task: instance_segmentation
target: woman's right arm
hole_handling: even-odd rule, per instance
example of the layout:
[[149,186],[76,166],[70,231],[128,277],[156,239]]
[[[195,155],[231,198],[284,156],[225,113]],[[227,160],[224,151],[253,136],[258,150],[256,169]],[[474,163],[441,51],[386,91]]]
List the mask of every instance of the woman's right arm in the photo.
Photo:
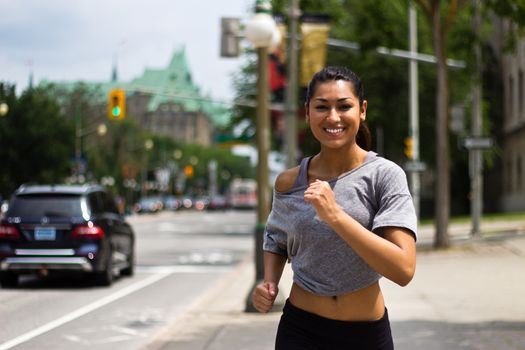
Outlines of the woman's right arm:
[[[260,312],[265,313],[269,312],[272,307],[278,292],[278,285],[285,265],[288,257],[268,251],[264,251],[264,280],[256,286],[252,294],[252,302],[255,308]],[[275,190],[281,192],[286,192],[291,189],[299,172],[299,167],[294,167],[279,174],[275,182]]]
[[264,251],[264,281],[257,285],[252,294],[252,302],[255,308],[260,312],[265,313],[269,312],[273,305],[278,292],[278,286],[287,258],[283,256],[272,252]]

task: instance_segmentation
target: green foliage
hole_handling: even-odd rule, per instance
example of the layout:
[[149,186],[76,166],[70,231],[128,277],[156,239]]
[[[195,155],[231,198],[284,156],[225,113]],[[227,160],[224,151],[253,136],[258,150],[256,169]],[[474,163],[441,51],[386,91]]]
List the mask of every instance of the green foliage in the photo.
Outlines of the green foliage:
[[509,51],[515,49],[517,44],[517,38],[522,36],[525,32],[525,1],[521,0],[487,0],[482,3],[484,3],[486,11],[494,13],[500,17],[510,20],[513,24],[508,29],[510,34],[505,37],[504,48]]
[[[0,195],[6,198],[22,183],[59,183],[66,182],[73,172],[76,135],[75,128],[80,126],[82,151],[83,156],[87,161],[86,182],[100,182],[103,177],[112,177],[115,181],[114,192],[125,196],[130,201],[140,194],[140,187],[130,189],[125,187],[125,179],[133,179],[139,184],[146,178],[153,180],[155,169],[162,168],[170,168],[178,172],[194,158],[198,159],[193,177],[186,181],[186,192],[203,191],[208,188],[208,164],[212,159],[217,162],[218,185],[220,190],[226,189],[230,180],[235,177],[254,177],[254,171],[248,159],[231,154],[228,150],[196,145],[179,144],[172,139],[144,131],[131,115],[123,121],[107,121],[105,100],[101,100],[102,93],[96,89],[89,89],[83,83],[68,87],[49,85],[45,87],[25,91],[20,97],[16,96],[14,87],[0,82],[0,101],[8,104],[9,110],[8,114],[0,119]],[[104,122],[107,127],[106,135],[100,135],[96,132],[97,126]],[[182,159],[175,159],[175,150],[180,150]],[[150,149],[146,149],[145,144],[148,139],[154,146]],[[172,186],[169,191],[174,191]]]
[[485,6],[493,11],[499,16],[508,18],[518,25],[523,26],[525,25],[525,0],[485,0],[484,2]]
[[181,144],[177,146],[182,152],[182,158],[177,162],[180,168],[193,163],[195,158],[199,161],[194,165],[194,176],[187,180],[187,186],[191,192],[202,192],[209,186],[209,172],[208,167],[211,161],[217,162],[217,179],[219,192],[224,192],[228,187],[229,182],[234,178],[254,178],[255,174],[254,171],[255,169],[251,166],[248,158],[233,155],[230,151],[225,149],[204,147],[200,145],[192,144]]
[[[359,44],[360,50],[328,46],[326,65],[344,65],[355,71],[363,80],[365,88],[365,97],[368,101],[367,123],[372,133],[374,149],[380,151],[382,155],[401,164],[405,161],[403,154],[403,139],[408,135],[409,101],[409,64],[408,60],[377,54],[377,47],[405,50],[409,50],[408,0],[383,1],[379,0],[338,0],[324,1],[304,0],[299,2],[302,13],[318,13],[330,15],[331,28],[330,37]],[[484,16],[484,36],[475,39],[472,29],[472,10],[470,6],[457,7],[454,19],[448,25],[447,57],[466,62],[467,69],[449,68],[450,80],[450,104],[462,103],[466,106],[470,105],[469,95],[472,83],[473,45],[477,40],[484,43],[491,28],[490,16]],[[436,64],[419,62],[418,67],[420,158],[430,170],[434,169],[436,161],[435,145],[436,141]],[[465,200],[469,191],[466,151],[458,147],[458,139],[465,135],[450,135],[453,175],[466,181],[454,181],[453,200],[459,203],[457,210],[464,210],[469,206]],[[501,103],[498,99],[500,86],[496,82],[495,65],[489,64],[484,79],[490,85],[484,85],[485,108],[484,123],[488,133],[497,132]],[[434,56],[432,30],[426,13],[416,5],[417,19],[418,52]],[[309,132],[307,123],[299,122],[300,147],[302,154],[312,154],[318,151],[318,144]],[[248,120],[246,130],[254,130],[253,112],[237,113],[236,123]],[[239,73],[238,80],[245,83],[255,81],[255,69],[245,69]],[[274,11],[287,15],[288,0],[273,0]],[[470,110],[466,108],[465,115],[467,131]],[[255,91],[255,84],[250,90],[244,86],[238,92]],[[450,3],[443,1],[440,6],[444,12]],[[483,44],[484,51],[490,46]],[[432,189],[426,189],[427,193],[432,193]],[[298,96],[304,96],[303,89]],[[494,163],[494,155],[490,160]],[[299,106],[304,102],[300,99]]]
[[0,83],[0,100],[5,100],[9,107],[9,113],[0,120],[0,162],[2,168],[0,172],[0,194],[5,197],[9,196],[20,184],[31,182],[46,183],[53,183],[62,182],[70,173],[70,159],[73,155],[74,143],[74,128],[72,122],[61,115],[58,103],[45,89],[29,89],[23,92],[21,96],[17,97],[14,91],[14,87]]

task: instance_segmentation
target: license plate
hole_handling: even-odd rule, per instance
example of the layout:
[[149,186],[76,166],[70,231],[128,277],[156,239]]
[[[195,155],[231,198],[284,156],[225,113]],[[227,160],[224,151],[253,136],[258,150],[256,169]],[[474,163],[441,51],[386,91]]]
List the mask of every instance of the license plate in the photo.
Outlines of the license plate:
[[53,227],[36,227],[35,230],[35,240],[55,240],[56,238],[56,229]]

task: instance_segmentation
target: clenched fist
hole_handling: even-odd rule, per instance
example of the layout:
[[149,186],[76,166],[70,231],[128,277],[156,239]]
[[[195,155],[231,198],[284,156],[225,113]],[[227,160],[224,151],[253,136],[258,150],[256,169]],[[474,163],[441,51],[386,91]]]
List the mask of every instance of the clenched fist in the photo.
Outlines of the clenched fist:
[[252,294],[252,302],[255,309],[262,313],[265,313],[269,312],[273,305],[275,300],[278,293],[278,287],[276,283],[270,282],[263,282],[256,286]]

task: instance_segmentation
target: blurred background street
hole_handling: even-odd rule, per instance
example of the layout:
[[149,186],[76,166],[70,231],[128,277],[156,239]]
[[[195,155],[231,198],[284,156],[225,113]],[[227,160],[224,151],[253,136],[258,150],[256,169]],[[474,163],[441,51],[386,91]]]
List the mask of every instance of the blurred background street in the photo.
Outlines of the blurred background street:
[[[415,281],[405,289],[384,283],[399,349],[524,349],[523,274],[525,206],[525,4],[516,0],[312,1],[301,0],[163,1],[28,1],[20,2],[0,1],[0,309],[0,349],[83,348],[110,349],[271,349],[279,311],[265,316],[245,312],[247,291],[262,275],[262,233],[270,209],[275,176],[320,150],[305,120],[304,99],[308,82],[315,72],[328,65],[348,66],[362,78],[368,103],[366,123],[372,134],[372,150],[404,168],[419,220],[419,262]],[[289,270],[283,283],[291,280]]]

